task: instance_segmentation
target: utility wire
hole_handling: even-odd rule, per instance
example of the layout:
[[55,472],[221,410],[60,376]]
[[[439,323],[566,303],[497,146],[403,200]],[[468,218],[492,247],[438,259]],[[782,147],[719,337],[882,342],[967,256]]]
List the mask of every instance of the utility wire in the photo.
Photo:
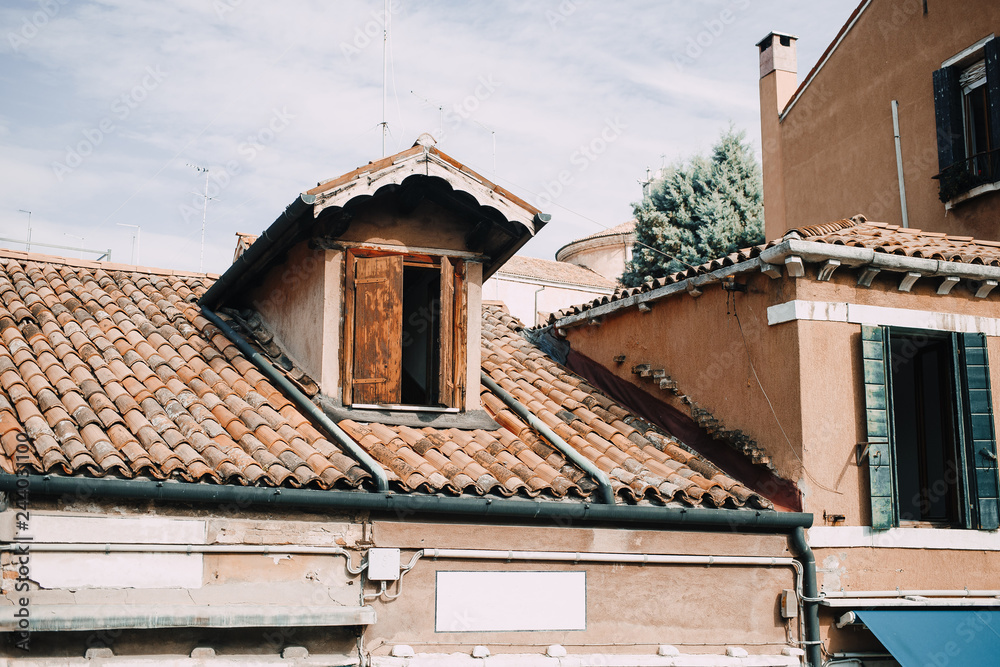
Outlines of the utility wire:
[[800,464],[805,475],[818,486],[825,490],[840,495],[844,495],[839,491],[825,485],[815,478],[807,469],[802,459],[795,450],[777,415],[772,403],[767,394],[760,380],[753,363],[748,344],[738,313],[736,306],[736,297],[734,292],[732,295],[733,314],[737,322],[746,353],[748,362],[754,378],[768,405],[776,423],[786,441],[791,452]]

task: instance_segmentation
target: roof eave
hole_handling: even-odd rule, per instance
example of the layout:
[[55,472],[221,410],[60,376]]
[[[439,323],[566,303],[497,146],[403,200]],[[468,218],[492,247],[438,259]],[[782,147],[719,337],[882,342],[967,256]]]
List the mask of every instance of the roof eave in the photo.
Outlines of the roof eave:
[[916,273],[923,277],[943,277],[950,276],[972,281],[1000,280],[1000,267],[890,254],[863,247],[847,246],[787,237],[778,244],[762,249],[757,257],[683,279],[677,282],[594,307],[556,320],[552,325],[556,328],[571,328],[640,304],[655,301],[723,280],[731,276],[760,272],[776,277],[788,259],[795,257],[806,263],[817,263],[835,260],[841,266],[857,269],[866,268],[905,273]]
[[222,275],[199,300],[199,304],[213,309],[236,287],[244,281],[248,273],[270,258],[268,253],[295,228],[306,215],[311,219],[316,196],[308,193],[302,193],[286,207],[282,213],[257,239]]

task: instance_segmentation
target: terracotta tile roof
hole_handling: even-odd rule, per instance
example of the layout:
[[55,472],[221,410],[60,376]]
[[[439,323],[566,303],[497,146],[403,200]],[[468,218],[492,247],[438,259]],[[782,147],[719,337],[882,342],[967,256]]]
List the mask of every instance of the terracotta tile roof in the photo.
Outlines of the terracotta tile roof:
[[550,315],[548,323],[553,323],[565,317],[582,313],[601,305],[613,303],[634,295],[650,291],[694,277],[732,266],[757,257],[765,250],[778,245],[789,238],[799,238],[804,241],[865,248],[881,253],[977,265],[1000,266],[1000,242],[926,231],[878,222],[868,222],[862,215],[854,218],[789,230],[782,238],[736,252],[689,269],[646,282],[639,286],[622,288],[611,295],[564,309]]
[[510,275],[549,281],[602,288],[612,290],[617,286],[616,282],[584,267],[568,263],[516,255],[511,258],[497,271],[497,275]]
[[146,272],[108,271],[57,263],[0,257],[0,468],[10,474],[19,431],[27,434],[31,444],[29,467],[37,472],[71,475],[168,478],[222,483],[355,488],[370,475],[315,429],[204,317],[195,302],[211,281],[204,276],[184,277]]
[[[358,488],[370,475],[317,429],[201,314],[196,301],[212,282],[206,276],[117,271],[0,254],[0,469],[12,473],[19,432],[27,433],[30,449],[28,467],[36,472],[63,475],[169,478],[190,482],[319,488]],[[771,507],[770,503],[640,420],[552,360],[520,335],[521,324],[497,307],[483,311],[483,369],[611,478],[617,495],[624,500],[722,507]],[[394,488],[404,491],[589,498],[596,485],[486,390],[482,404],[502,427],[495,431],[402,427],[341,420],[340,425],[383,465]]]
[[967,236],[958,236],[860,220],[842,220],[837,222],[792,230],[805,240],[832,244],[867,248],[880,252],[897,255],[981,265],[1000,266],[1000,241],[982,240]]

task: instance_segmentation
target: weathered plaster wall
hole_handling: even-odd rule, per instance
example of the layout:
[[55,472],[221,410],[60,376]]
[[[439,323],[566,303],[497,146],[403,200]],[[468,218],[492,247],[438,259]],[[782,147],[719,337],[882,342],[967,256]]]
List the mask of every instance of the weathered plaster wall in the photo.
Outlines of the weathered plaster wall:
[[[787,642],[785,625],[778,612],[777,598],[783,588],[792,588],[795,580],[791,568],[725,567],[599,563],[436,560],[424,559],[403,579],[403,598],[387,604],[375,603],[381,621],[366,641],[383,656],[394,643],[408,643],[407,637],[421,637],[421,652],[468,652],[476,643],[487,643],[494,653],[538,652],[551,643],[563,644],[572,653],[596,649],[610,653],[650,653],[660,643],[674,644],[685,653],[720,653],[738,635],[751,652],[778,653]],[[374,539],[379,546],[396,546],[410,553],[419,548],[471,548],[586,552],[788,556],[785,537],[563,527],[465,526],[387,521],[374,522]],[[583,631],[498,632],[473,634],[435,632],[435,578],[437,571],[488,571],[587,572],[587,629]],[[546,600],[525,600],[525,604],[546,604]]]
[[[1000,194],[992,193],[961,205],[947,213],[938,197],[938,182],[930,178],[938,172],[932,74],[944,61],[992,33],[1000,33],[1000,5],[990,0],[978,0],[961,3],[930,3],[924,16],[919,2],[872,2],[781,123],[781,170],[788,227],[818,224],[863,212],[871,220],[902,223],[890,100],[898,99],[902,157],[910,227],[992,239],[998,238],[994,220],[1000,207]],[[766,139],[763,143],[765,191],[772,174],[767,165],[772,156]],[[768,219],[768,238],[780,235]]]
[[[256,546],[263,554],[181,554],[203,562],[201,581],[195,585],[158,589],[108,586],[47,590],[32,586],[31,604],[167,605],[240,603],[262,605],[373,605],[379,620],[365,631],[364,644],[376,655],[386,655],[395,644],[409,644],[424,652],[438,650],[467,652],[476,644],[490,645],[492,653],[541,653],[548,644],[561,643],[573,653],[596,652],[654,654],[658,644],[674,644],[687,653],[723,654],[726,646],[745,646],[753,653],[777,654],[797,630],[780,619],[777,602],[781,590],[795,587],[794,571],[790,567],[702,566],[485,560],[421,559],[403,579],[400,598],[363,601],[362,593],[374,593],[378,585],[346,572],[342,556],[282,554],[283,545],[342,546],[351,552],[355,567],[368,547],[400,547],[404,565],[419,548],[440,548],[752,556],[789,556],[784,536],[684,532],[547,525],[478,524],[359,516],[260,511],[244,508],[163,506],[87,500],[67,506],[38,499],[36,512],[73,528],[61,538],[53,526],[38,525],[39,544],[51,541],[79,544],[126,544],[147,539],[147,527],[161,531],[166,522],[175,525],[163,534],[185,540],[194,526],[201,537],[195,544]],[[586,630],[575,631],[435,633],[435,580],[437,571],[510,572],[586,572]],[[312,654],[351,654],[356,640],[348,630],[286,627],[242,630],[107,631],[40,635],[34,657],[81,656],[85,648],[108,643],[118,655],[188,655],[196,647],[213,647],[222,653],[276,655],[284,645],[305,645]],[[4,556],[4,604],[13,604],[10,558]],[[532,604],[559,604],[559,600],[534,600]],[[100,551],[96,557],[114,559]]]
[[[287,253],[287,261],[269,271],[260,285],[253,290],[250,302],[261,315],[283,350],[300,368],[317,381],[327,372],[329,352],[325,343],[330,333],[323,325],[335,317],[335,313],[327,311],[334,305],[334,296],[325,291],[327,280],[331,278],[326,251],[311,249],[304,240]],[[315,326],[303,326],[312,322]]]
[[[740,429],[767,450],[779,475],[792,480],[799,480],[802,433],[799,397],[798,330],[794,325],[780,328],[768,327],[766,310],[769,306],[796,298],[796,281],[784,277],[775,281],[761,274],[746,278],[748,293],[736,293],[735,301],[746,344],[733,311],[732,295],[717,284],[705,287],[701,296],[678,295],[652,304],[652,311],[644,313],[633,307],[608,317],[598,326],[581,325],[567,330],[567,339],[573,349],[597,361],[620,377],[669,402],[686,414],[690,410],[650,380],[631,373],[635,365],[649,363],[654,369],[663,368],[678,384],[678,390],[723,421],[726,429]],[[751,360],[774,410],[774,414],[752,373]],[[625,362],[617,364],[612,360],[619,355],[625,355]]]

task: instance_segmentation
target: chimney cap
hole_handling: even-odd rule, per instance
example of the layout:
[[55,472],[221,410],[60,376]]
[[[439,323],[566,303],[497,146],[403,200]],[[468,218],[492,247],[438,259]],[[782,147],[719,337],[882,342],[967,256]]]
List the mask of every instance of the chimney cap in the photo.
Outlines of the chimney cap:
[[[760,48],[767,48],[773,40],[774,37],[784,37],[793,40],[797,40],[798,36],[788,33],[776,31],[772,31],[755,45]],[[760,46],[767,43],[764,47]]]

